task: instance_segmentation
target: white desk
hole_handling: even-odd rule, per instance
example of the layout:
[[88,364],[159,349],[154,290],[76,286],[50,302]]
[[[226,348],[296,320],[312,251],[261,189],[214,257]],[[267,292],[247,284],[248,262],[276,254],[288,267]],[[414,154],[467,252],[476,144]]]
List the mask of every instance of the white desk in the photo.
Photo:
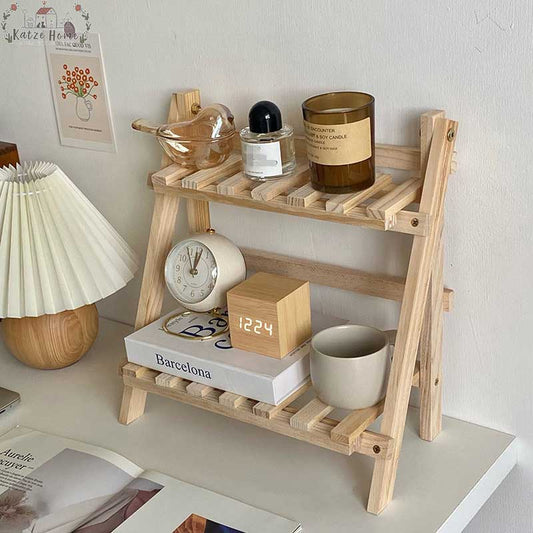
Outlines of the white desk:
[[0,433],[18,424],[103,446],[120,453],[143,467],[157,470],[302,522],[305,533],[380,532],[409,533],[454,532],[461,531],[514,466],[517,460],[516,443],[510,435],[450,418],[444,418],[442,434],[431,444],[421,440],[417,436],[417,410],[411,410],[406,429],[394,499],[381,516],[376,517],[365,511],[373,463],[371,458],[355,454],[348,457],[160,397],[149,395],[145,415],[128,427],[120,425],[117,421],[122,389],[117,367],[123,353],[123,337],[131,331],[130,327],[102,319],[99,338],[90,352],[77,365],[57,371],[37,371],[24,366],[7,353],[0,343],[0,385],[21,392],[22,405],[0,417]]

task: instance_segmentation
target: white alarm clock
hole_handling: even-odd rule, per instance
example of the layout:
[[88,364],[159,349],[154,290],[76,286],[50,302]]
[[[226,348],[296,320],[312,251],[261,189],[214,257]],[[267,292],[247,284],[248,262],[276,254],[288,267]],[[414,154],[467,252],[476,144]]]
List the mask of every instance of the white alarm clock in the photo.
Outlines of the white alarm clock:
[[237,246],[225,237],[216,233],[214,229],[209,229],[204,233],[194,234],[174,246],[168,254],[165,265],[165,278],[168,289],[172,295],[182,306],[191,311],[205,312],[226,306],[226,292],[243,281],[246,276],[246,269],[243,255]]

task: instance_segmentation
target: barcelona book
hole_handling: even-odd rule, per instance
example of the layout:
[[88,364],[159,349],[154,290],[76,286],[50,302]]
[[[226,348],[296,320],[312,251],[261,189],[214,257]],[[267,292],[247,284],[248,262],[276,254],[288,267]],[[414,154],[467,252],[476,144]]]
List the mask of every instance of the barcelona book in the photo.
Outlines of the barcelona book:
[[296,522],[154,471],[144,470],[116,453],[81,442],[63,438],[26,428],[18,427],[0,437],[0,532],[7,533],[137,533],[296,533],[302,530]]
[[[216,334],[218,326],[224,328],[227,324],[226,318],[223,314],[216,317],[194,313],[183,315],[177,310],[148,325],[125,338],[127,357],[129,361],[152,369],[270,404],[277,405],[290,395],[306,381],[309,375],[309,362],[310,340],[306,342],[282,359],[276,359],[232,347],[229,333]],[[345,321],[314,312],[312,320],[313,333]]]

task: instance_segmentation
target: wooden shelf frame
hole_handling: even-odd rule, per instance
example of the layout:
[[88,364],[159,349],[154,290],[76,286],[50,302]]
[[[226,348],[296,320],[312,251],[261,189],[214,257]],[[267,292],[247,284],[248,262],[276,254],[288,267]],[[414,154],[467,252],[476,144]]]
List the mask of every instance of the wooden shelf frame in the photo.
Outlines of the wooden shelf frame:
[[[180,198],[186,199],[189,231],[198,233],[210,227],[209,202],[215,202],[414,235],[406,278],[375,274],[255,250],[243,249],[248,269],[282,274],[342,289],[401,302],[400,318],[386,398],[374,407],[352,412],[339,421],[327,416],[333,409],[314,398],[300,408],[290,405],[311,387],[307,382],[281,405],[273,406],[129,363],[122,367],[124,390],[119,420],[127,425],[143,415],[147,393],[154,393],[344,454],[360,453],[373,457],[375,463],[367,510],[379,514],[392,498],[411,388],[416,385],[420,390],[420,437],[431,442],[441,430],[442,378],[441,374],[443,313],[452,309],[453,291],[443,287],[442,235],[444,203],[448,176],[455,168],[453,157],[458,123],[446,118],[444,111],[431,111],[420,115],[420,148],[376,144],[376,165],[387,170],[377,173],[376,184],[369,190],[354,194],[332,196],[317,192],[310,187],[302,140],[295,142],[299,166],[291,177],[271,183],[256,184],[243,176],[238,151],[219,167],[195,172],[176,166],[163,156],[160,170],[150,175],[149,180],[155,192],[154,209],[135,328],[139,329],[160,317],[165,289],[164,263],[171,246]],[[190,118],[195,104],[200,104],[200,92],[195,90],[172,95],[168,122]],[[410,177],[401,181],[392,180],[391,170],[410,171]],[[382,418],[379,434],[367,429],[381,414]]]

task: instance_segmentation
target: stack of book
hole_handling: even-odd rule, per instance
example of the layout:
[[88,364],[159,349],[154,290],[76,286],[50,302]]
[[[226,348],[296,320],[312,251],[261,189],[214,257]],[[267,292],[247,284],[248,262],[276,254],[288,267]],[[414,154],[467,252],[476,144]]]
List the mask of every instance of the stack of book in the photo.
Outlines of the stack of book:
[[[309,375],[309,363],[310,339],[281,360],[237,349],[232,347],[228,332],[212,339],[201,340],[191,340],[167,333],[162,327],[168,318],[180,310],[170,313],[128,336],[125,340],[127,355],[129,361],[146,367],[244,396],[252,399],[270,404],[277,405],[289,396],[305,382]],[[312,320],[313,333],[332,326],[347,322],[340,319],[314,313]]]

